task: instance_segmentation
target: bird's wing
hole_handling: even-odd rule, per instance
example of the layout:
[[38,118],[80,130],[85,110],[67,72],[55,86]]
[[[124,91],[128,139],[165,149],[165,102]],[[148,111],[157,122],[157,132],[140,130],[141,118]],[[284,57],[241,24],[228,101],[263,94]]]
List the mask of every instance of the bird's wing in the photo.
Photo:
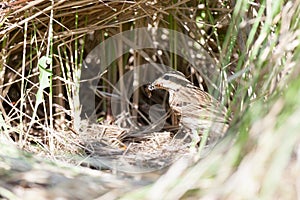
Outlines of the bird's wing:
[[189,101],[185,101],[187,105],[183,112],[187,112],[187,114],[201,116],[201,118],[209,118],[214,121],[217,122],[223,122],[223,124],[226,120],[226,117],[227,111],[226,107],[209,94],[207,92],[203,91],[198,88],[192,88],[193,91],[191,92],[190,93]]

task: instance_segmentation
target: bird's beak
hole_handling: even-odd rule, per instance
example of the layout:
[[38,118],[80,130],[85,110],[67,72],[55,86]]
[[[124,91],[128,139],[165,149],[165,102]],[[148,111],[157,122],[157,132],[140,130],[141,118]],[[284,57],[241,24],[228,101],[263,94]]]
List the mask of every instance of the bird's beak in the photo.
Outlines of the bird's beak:
[[152,96],[151,91],[154,89],[151,83],[150,85],[147,85],[149,86],[145,88],[145,91],[148,96],[148,98],[152,98],[150,97]]
[[151,91],[158,89],[163,89],[163,88],[162,84],[160,84],[155,81],[156,82],[152,82],[154,83],[148,85],[147,89],[147,93],[149,98],[151,97]]
[[155,85],[153,83],[149,85],[148,86],[148,90],[151,91],[156,89]]
[[149,99],[151,96],[151,91],[158,89],[160,89],[160,85],[155,82],[153,82],[153,83],[148,85],[147,89],[146,93],[147,92]]
[[148,85],[148,90],[151,91],[158,89],[163,89],[164,87],[162,86],[164,85],[159,82],[161,81],[156,81],[152,83],[153,84]]

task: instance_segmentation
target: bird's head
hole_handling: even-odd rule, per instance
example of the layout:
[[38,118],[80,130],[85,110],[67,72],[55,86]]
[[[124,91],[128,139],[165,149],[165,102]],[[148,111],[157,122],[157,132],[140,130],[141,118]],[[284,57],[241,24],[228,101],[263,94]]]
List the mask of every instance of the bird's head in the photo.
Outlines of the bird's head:
[[165,73],[160,77],[158,78],[152,83],[148,86],[148,90],[150,91],[158,89],[161,89],[169,91],[171,90],[175,91],[190,84],[193,84],[187,79],[186,79],[183,73],[176,71],[169,71]]

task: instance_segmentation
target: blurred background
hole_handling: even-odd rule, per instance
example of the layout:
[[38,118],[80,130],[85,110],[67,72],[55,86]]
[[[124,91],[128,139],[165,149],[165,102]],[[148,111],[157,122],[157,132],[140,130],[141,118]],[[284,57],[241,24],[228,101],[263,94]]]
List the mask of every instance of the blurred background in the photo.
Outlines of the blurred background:
[[[45,157],[53,161],[58,160],[77,165],[81,165],[76,156],[84,157],[90,155],[104,140],[105,145],[100,145],[100,152],[108,146],[121,151],[128,147],[120,140],[124,132],[139,131],[141,126],[149,125],[149,106],[159,103],[168,110],[167,100],[168,94],[161,91],[155,91],[150,100],[145,90],[146,84],[138,84],[139,88],[124,100],[126,108],[119,109],[127,111],[116,116],[111,108],[112,96],[124,94],[126,85],[120,78],[146,64],[150,64],[159,71],[161,64],[180,71],[197,86],[210,93],[227,107],[232,118],[227,136],[218,146],[212,154],[198,162],[181,166],[176,163],[170,167],[169,175],[155,178],[148,182],[151,188],[145,191],[144,184],[129,184],[128,188],[138,190],[133,192],[125,189],[114,193],[116,197],[127,195],[131,199],[140,193],[153,198],[157,194],[166,199],[189,198],[226,199],[269,198],[296,199],[299,195],[299,182],[296,178],[299,174],[299,65],[299,1],[201,1],[190,0],[182,1],[98,1],[94,0],[60,1],[38,1],[8,0],[0,3],[0,127],[2,143],[15,145],[1,147],[3,163],[9,165],[4,155],[20,160],[24,155],[8,150],[16,146],[21,150]],[[125,51],[123,42],[115,46],[108,45],[101,52],[107,60],[115,59],[106,68],[94,74],[88,74],[94,71],[86,67],[87,58],[93,55],[93,51],[100,44],[126,31],[133,31],[139,28],[149,29],[149,35],[135,35],[132,41],[141,46],[148,41],[159,41],[156,48],[146,48],[141,50],[132,47]],[[9,171],[14,172],[11,168],[3,168],[1,187],[11,191],[19,184],[8,184],[11,180],[4,174]],[[160,33],[159,28],[176,31],[189,37],[192,42],[182,49],[182,42],[174,32]],[[178,121],[170,114],[163,130],[173,131]],[[94,99],[85,99],[87,91],[79,88],[89,88],[91,81],[93,86]],[[135,77],[150,78],[145,70],[143,74],[136,71]],[[190,57],[191,53],[187,51],[198,52],[200,56]],[[93,119],[95,123],[90,123],[90,113],[95,114]],[[99,132],[104,134],[108,139],[101,140]],[[117,93],[113,92],[118,83],[120,89]],[[93,102],[93,106],[88,108],[83,105]],[[95,190],[91,189],[97,198],[100,194]],[[100,167],[89,163],[87,167]],[[172,170],[177,171],[176,175],[171,176]],[[183,54],[173,53],[181,49]],[[146,147],[154,147],[152,142]],[[95,145],[90,145],[95,141],[99,142]],[[189,61],[193,57],[193,65]],[[8,194],[0,194],[6,198]],[[123,187],[116,184],[115,188]],[[108,170],[108,174],[114,174]]]

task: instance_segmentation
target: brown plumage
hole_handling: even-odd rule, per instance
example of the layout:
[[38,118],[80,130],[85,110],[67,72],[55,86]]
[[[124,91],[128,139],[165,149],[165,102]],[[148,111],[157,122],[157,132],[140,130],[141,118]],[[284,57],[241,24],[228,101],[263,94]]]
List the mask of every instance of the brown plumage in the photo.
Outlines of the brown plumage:
[[199,136],[201,136],[207,130],[209,135],[209,140],[214,141],[218,138],[222,137],[226,131],[228,127],[226,118],[227,108],[218,101],[206,92],[195,86],[180,72],[176,71],[170,71],[165,73],[151,84],[148,87],[149,90],[161,89],[165,90],[169,92],[169,103],[171,108],[176,114],[180,116],[180,124],[183,128],[187,129],[192,132],[195,140],[200,140]]

